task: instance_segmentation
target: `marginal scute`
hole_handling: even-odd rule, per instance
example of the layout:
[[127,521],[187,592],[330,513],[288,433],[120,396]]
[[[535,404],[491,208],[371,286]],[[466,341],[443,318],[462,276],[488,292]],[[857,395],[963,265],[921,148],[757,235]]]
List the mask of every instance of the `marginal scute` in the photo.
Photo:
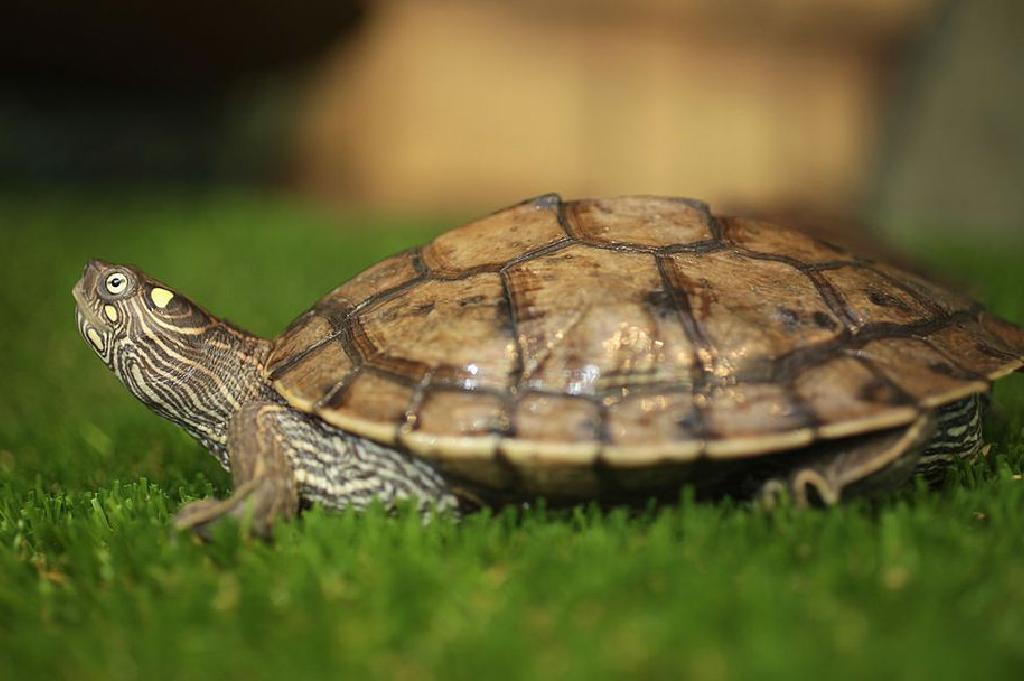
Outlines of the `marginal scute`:
[[676,199],[648,196],[628,196],[608,199],[586,199],[572,202],[567,212],[575,235],[584,242],[614,245],[627,244],[648,247],[661,247],[691,244],[712,240],[713,236],[711,225],[712,217],[705,205],[695,200]]
[[977,322],[971,319],[963,319],[930,334],[928,338],[932,345],[954,359],[959,365],[969,367],[973,371],[993,380],[1013,371],[1014,359],[1018,365],[1024,357],[1024,339],[1022,339],[1020,347],[1014,348],[997,335],[987,331]]
[[394,441],[397,427],[405,421],[406,411],[413,394],[412,388],[389,378],[364,370],[358,374],[344,390],[317,412],[324,420],[338,427],[358,433],[373,429],[373,438],[389,443]]
[[485,218],[443,233],[422,249],[422,256],[425,264],[436,276],[453,277],[478,268],[496,268],[514,258],[564,240],[567,236],[558,222],[557,204],[530,202],[500,211]]
[[671,255],[669,273],[673,283],[686,298],[698,325],[704,329],[716,354],[709,358],[710,368],[716,375],[725,376],[763,366],[766,359],[776,358],[802,347],[832,341],[842,332],[842,324],[825,302],[809,278],[786,263],[753,259],[737,254],[723,252],[703,254],[683,253]]
[[496,395],[446,390],[436,390],[430,392],[423,401],[416,414],[415,434],[422,436],[476,437],[501,433],[508,428],[508,420],[504,413],[502,401]]
[[987,382],[965,374],[946,357],[921,340],[913,338],[889,338],[870,342],[855,353],[870,362],[884,374],[886,378],[927,408],[959,400],[971,394],[987,391]]
[[786,386],[766,383],[760,384],[744,383],[714,388],[706,398],[704,410],[705,426],[709,438],[708,453],[715,456],[717,452],[732,453],[729,442],[762,438],[766,439],[773,434],[783,434],[787,437],[781,441],[792,447],[791,442],[810,441],[810,433],[804,430],[811,425],[793,400]]
[[826,262],[842,262],[854,260],[854,256],[838,247],[820,241],[800,231],[767,222],[742,218],[722,218],[721,220],[727,241],[741,248],[759,253],[787,257],[806,265],[820,264]]
[[[517,439],[553,442],[568,442],[593,441],[599,438],[600,409],[593,401],[565,396],[532,393],[524,396],[518,401],[512,421]],[[552,418],[552,414],[557,414],[557,418]]]
[[803,369],[795,380],[794,390],[801,401],[820,424],[819,435],[831,437],[843,437],[861,432],[867,424],[875,424],[879,427],[895,427],[912,421],[917,416],[917,408],[907,403],[900,390],[888,382],[880,379],[862,363],[850,356],[840,356],[826,362]]
[[929,310],[910,293],[894,285],[891,281],[872,269],[864,267],[845,267],[840,269],[826,271],[821,274],[839,291],[845,300],[848,313],[852,319],[855,330],[873,324],[886,324],[906,325],[924,322],[931,316]]
[[694,352],[671,305],[671,294],[663,290],[654,258],[648,254],[618,253],[578,245],[516,265],[507,272],[515,305],[522,365],[521,385],[533,389],[587,395],[622,386],[651,382],[688,380]]
[[696,441],[702,437],[699,427],[699,421],[692,394],[688,392],[661,392],[652,394],[640,394],[628,395],[612,405],[608,417],[608,432],[610,443],[616,447],[657,446],[667,444],[677,447],[679,441]]
[[980,324],[989,334],[1000,341],[1020,360],[1024,360],[1024,329],[988,312],[982,312],[979,317]]
[[482,273],[465,279],[426,281],[411,288],[401,296],[365,310],[359,316],[359,325],[371,348],[366,351],[368,363],[406,374],[411,380],[420,381],[426,372],[431,372],[434,380],[467,388],[507,389],[515,360],[515,344],[500,277],[495,273]]

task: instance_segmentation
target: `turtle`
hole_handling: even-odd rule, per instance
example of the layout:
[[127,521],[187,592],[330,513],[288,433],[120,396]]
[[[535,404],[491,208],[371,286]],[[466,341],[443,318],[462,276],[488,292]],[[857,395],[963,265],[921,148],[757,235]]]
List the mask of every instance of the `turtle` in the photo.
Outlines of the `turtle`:
[[982,444],[981,415],[992,382],[1024,367],[1024,331],[961,294],[916,274],[771,222],[714,214],[701,200],[647,196],[569,200],[547,193],[444,232],[428,243],[382,260],[328,292],[272,340],[255,336],[223,320],[134,266],[91,260],[73,290],[80,334],[129,391],[156,413],[183,427],[231,473],[235,490],[226,500],[204,499],[186,504],[176,516],[177,526],[200,531],[227,514],[246,518],[258,533],[316,503],[335,509],[411,503],[428,512],[512,503],[614,503],[671,498],[690,485],[700,494],[767,500],[787,495],[802,505],[828,505],[862,494],[895,489],[917,473],[933,477],[952,461],[977,454]]

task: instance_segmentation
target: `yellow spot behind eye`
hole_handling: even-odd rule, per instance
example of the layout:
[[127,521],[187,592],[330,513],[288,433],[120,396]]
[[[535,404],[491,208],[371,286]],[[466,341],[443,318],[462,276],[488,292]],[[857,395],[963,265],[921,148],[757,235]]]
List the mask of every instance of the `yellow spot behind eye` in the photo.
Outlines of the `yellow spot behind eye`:
[[90,327],[87,331],[87,336],[90,342],[95,346],[98,351],[102,352],[104,349],[104,343],[102,338],[99,334],[95,329]]
[[151,298],[154,304],[159,308],[165,308],[173,298],[174,296],[173,292],[162,288],[153,288],[151,292]]
[[114,322],[118,321],[118,313],[115,307],[107,304],[104,308],[104,312],[109,321]]

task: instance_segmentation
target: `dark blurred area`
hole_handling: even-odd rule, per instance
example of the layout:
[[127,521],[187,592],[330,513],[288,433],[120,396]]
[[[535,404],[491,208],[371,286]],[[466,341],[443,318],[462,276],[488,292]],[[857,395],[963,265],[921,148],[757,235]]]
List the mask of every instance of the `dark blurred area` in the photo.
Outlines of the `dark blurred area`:
[[228,3],[13,0],[3,5],[0,29],[0,189],[249,185],[293,192],[328,205],[398,211],[485,210],[552,189],[568,196],[637,193],[701,196],[723,210],[838,225],[879,224],[894,230],[969,230],[1008,235],[1024,234],[1024,77],[1024,3],[1008,0],[620,0],[386,0]]
[[363,1],[315,0],[292,4],[260,0],[233,3],[171,2],[8,0],[0,16],[0,178],[7,183],[86,184],[149,181],[192,183],[282,180],[287,156],[286,123],[278,119],[289,106],[287,99],[299,87],[288,82],[299,74],[295,70],[315,61],[359,26],[365,7]]

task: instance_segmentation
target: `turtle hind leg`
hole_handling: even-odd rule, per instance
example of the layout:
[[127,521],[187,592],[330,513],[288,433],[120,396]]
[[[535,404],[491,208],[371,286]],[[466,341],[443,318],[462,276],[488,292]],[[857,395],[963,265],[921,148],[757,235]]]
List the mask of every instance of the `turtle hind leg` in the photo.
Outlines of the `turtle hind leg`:
[[947,468],[958,460],[973,459],[983,448],[983,412],[989,401],[988,395],[976,394],[945,406],[937,411],[937,424],[934,436],[926,445],[916,467],[916,474],[921,475],[931,484],[940,483]]
[[226,500],[205,499],[187,504],[175,515],[174,523],[177,528],[191,530],[203,538],[209,538],[209,527],[222,517],[231,516],[248,523],[250,531],[257,536],[269,537],[275,520],[291,518],[299,511],[299,496],[286,444],[278,427],[278,418],[284,407],[271,403],[256,403],[244,406],[230,421],[228,433],[228,449],[231,471],[235,489],[232,495]]
[[761,502],[768,506],[774,505],[781,493],[787,493],[799,506],[828,506],[859,495],[896,489],[911,477],[923,449],[932,437],[935,430],[935,417],[926,413],[907,426],[832,442],[821,442],[794,460],[777,474],[761,484],[758,496]]

